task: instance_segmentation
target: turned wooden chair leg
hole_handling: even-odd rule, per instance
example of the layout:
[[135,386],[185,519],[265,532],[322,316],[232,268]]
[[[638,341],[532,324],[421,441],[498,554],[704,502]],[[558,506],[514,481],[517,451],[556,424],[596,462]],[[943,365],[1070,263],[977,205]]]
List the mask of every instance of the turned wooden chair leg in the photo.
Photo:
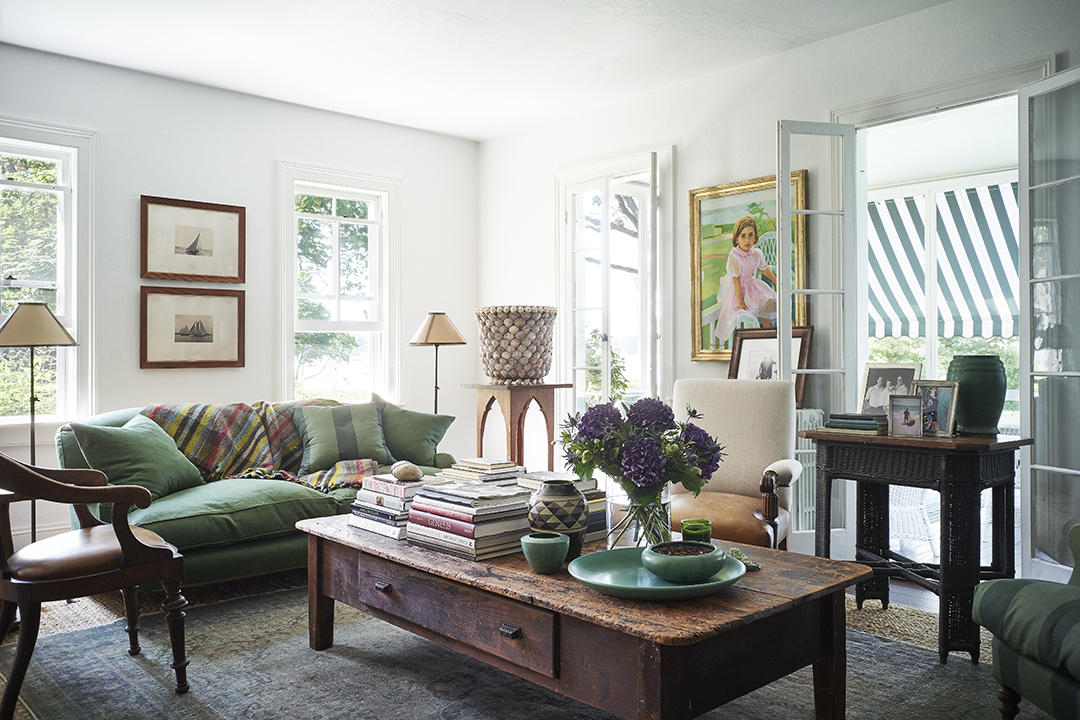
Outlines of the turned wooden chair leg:
[[[14,659],[0,706],[0,720],[11,720],[14,714],[21,689],[35,646],[39,631],[41,607],[40,603],[32,603],[19,608],[21,617],[18,643]],[[2,612],[8,612],[6,606]]]
[[184,623],[185,614],[182,610],[189,604],[185,597],[181,594],[179,582],[162,583],[165,591],[165,598],[162,604],[162,608],[165,612],[173,655],[172,667],[175,671],[177,683],[175,691],[179,694],[187,692],[189,688],[186,673],[186,669],[189,661],[186,657]]
[[138,621],[139,615],[139,610],[138,591],[137,587],[131,587],[122,589],[127,626],[125,628],[129,636],[129,655],[138,655],[141,651],[141,647],[139,643],[138,635],[140,628]]
[[1002,720],[1013,720],[1019,713],[1019,703],[1022,697],[1018,692],[998,681],[999,687],[997,692],[998,698],[998,708],[1001,714]]

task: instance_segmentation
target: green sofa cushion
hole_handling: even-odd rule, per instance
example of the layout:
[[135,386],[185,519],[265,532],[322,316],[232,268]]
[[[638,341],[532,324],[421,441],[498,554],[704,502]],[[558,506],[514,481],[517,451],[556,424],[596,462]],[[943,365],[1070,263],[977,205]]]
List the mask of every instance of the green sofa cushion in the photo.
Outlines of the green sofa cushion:
[[382,426],[382,411],[377,402],[368,403],[341,405],[334,407],[304,406],[291,409],[292,415],[303,441],[303,459],[298,475],[306,475],[330,469],[336,463],[343,460],[372,459],[381,466],[394,461],[386,446]]
[[1054,583],[1036,579],[1000,579],[981,583],[976,589],[972,615],[975,622],[987,628],[992,634],[1017,652],[1052,668],[1064,670],[1075,678],[1080,678],[1080,586]]
[[204,481],[198,470],[178,448],[171,437],[152,419],[138,414],[119,428],[71,422],[71,426],[87,464],[92,468],[104,472],[110,484],[128,484],[139,485],[149,490],[155,501],[176,492],[202,485]]
[[398,460],[408,460],[417,465],[434,466],[437,446],[454,420],[454,416],[431,414],[408,410],[387,402],[383,407],[382,421],[386,444],[391,455]]
[[335,498],[298,484],[284,481],[243,478],[228,478],[178,492],[154,502],[147,509],[137,509],[128,514],[130,523],[152,530],[177,547],[182,554],[186,550],[220,546],[278,536],[296,532],[295,523],[302,519],[338,514],[341,507]]

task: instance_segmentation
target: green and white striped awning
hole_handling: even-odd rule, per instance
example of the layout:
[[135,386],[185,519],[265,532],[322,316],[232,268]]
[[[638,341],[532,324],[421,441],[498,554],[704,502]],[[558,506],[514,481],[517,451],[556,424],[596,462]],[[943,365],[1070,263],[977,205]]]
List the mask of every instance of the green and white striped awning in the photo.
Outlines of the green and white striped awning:
[[[1017,182],[936,193],[937,332],[939,337],[1012,337],[1019,333],[1018,282],[1019,248],[1015,230],[1018,226]],[[924,197],[910,196],[868,203],[870,336],[918,337],[926,334],[925,300]]]

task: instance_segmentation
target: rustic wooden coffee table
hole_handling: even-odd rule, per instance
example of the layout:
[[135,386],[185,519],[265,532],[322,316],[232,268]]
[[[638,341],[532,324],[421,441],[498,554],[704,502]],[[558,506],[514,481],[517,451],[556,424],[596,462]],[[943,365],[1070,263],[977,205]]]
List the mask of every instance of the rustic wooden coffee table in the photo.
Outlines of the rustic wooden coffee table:
[[[871,570],[858,564],[746,546],[738,546],[764,567],[714,595],[698,599],[652,602],[614,598],[588,589],[563,570],[551,576],[534,575],[521,554],[480,562],[464,560],[348,527],[346,515],[301,521],[296,527],[309,534],[309,643],[317,651],[333,645],[334,599],[541,686],[629,720],[693,718],[812,663],[816,718],[840,719],[845,716],[846,653],[844,588],[871,576]],[[585,551],[602,549],[597,542]]]

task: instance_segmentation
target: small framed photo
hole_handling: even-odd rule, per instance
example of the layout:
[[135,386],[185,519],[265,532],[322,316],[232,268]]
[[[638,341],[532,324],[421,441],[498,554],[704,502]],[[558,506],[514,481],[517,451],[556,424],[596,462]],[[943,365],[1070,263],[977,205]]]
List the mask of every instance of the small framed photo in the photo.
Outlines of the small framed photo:
[[244,207],[164,198],[142,195],[141,200],[141,278],[210,282],[245,283],[245,240],[246,212]]
[[143,287],[141,291],[140,330],[140,368],[180,368],[243,367],[245,363],[245,292],[240,290]]
[[955,416],[955,401],[958,385],[958,381],[941,381],[919,380],[914,383],[913,394],[917,395],[921,401],[923,428],[923,436],[931,436],[946,437],[952,435]]
[[860,407],[859,412],[866,415],[881,416],[888,414],[890,407],[888,398],[892,395],[911,395],[914,381],[919,379],[921,374],[921,363],[866,363],[859,397]]
[[[729,369],[729,379],[755,379],[770,380],[779,378],[777,361],[779,350],[779,343],[776,329],[735,329],[733,336],[732,354]],[[813,326],[792,327],[792,367],[798,369],[807,369]],[[795,374],[796,407],[801,409],[805,375]]]
[[889,424],[889,436],[900,436],[921,437],[923,433],[923,428],[921,399],[916,395],[892,395],[889,400],[888,424]]

